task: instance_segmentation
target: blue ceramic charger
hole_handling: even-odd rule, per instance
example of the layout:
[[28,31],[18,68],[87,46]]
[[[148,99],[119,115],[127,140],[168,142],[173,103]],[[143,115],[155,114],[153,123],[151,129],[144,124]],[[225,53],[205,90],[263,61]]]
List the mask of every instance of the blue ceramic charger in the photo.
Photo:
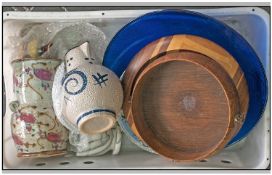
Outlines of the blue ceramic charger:
[[261,117],[265,108],[268,96],[268,87],[264,69],[257,55],[253,49],[245,39],[233,29],[221,22],[208,16],[198,13],[189,11],[169,10],[163,10],[149,13],[138,18],[129,23],[120,30],[111,41],[105,52],[103,64],[114,72],[120,77],[136,54],[144,47],[150,43],[162,37],[178,34],[187,34],[199,36],[211,40],[225,49],[236,59],[243,71],[248,84],[249,96],[249,107],[246,118],[242,127],[238,133],[227,145],[230,145],[246,137],[259,120]]

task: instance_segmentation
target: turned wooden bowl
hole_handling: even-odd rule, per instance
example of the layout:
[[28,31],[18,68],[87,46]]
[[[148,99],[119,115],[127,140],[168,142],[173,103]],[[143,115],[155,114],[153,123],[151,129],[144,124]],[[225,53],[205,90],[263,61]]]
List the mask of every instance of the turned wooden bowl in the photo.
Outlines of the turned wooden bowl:
[[162,155],[171,159],[178,160],[198,160],[206,157],[223,148],[238,130],[241,126],[240,122],[235,121],[240,118],[241,112],[237,90],[232,80],[224,69],[215,61],[201,54],[186,51],[182,52],[177,51],[165,55],[148,65],[140,74],[135,84],[132,94],[132,110],[134,123],[139,134],[146,144],[150,146],[153,150]]
[[125,73],[123,77],[122,83],[124,91],[124,97],[123,110],[126,118],[133,132],[140,138],[141,137],[135,127],[131,110],[131,96],[134,85],[137,77],[144,68],[148,65],[150,61],[156,59],[170,51],[179,50],[185,50],[200,53],[218,62],[225,70],[233,80],[235,85],[238,92],[239,99],[241,99],[240,106],[245,118],[248,109],[249,97],[247,83],[244,74],[239,65],[233,57],[224,49],[215,43],[211,41],[201,37],[190,35],[174,35],[172,36],[164,37],[149,44],[142,49],[132,60],[127,68]]
[[145,47],[137,54],[128,67],[124,75],[123,82],[125,94],[125,99],[123,107],[124,113],[133,132],[143,141],[155,151],[164,156],[176,160],[199,160],[211,155],[223,148],[241,128],[246,115],[249,99],[247,85],[244,75],[239,65],[231,55],[221,47],[210,41],[200,37],[188,35],[173,35],[175,36],[165,37],[153,42]]

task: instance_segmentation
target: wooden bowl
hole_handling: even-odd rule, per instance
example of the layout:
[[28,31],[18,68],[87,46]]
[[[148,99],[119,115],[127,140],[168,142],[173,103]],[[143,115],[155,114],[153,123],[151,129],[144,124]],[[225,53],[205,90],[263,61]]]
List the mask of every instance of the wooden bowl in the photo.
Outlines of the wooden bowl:
[[190,35],[174,35],[172,36],[164,37],[151,43],[146,46],[136,55],[127,68],[123,78],[122,82],[124,89],[124,97],[123,110],[126,118],[132,130],[139,139],[142,139],[136,128],[133,118],[133,113],[131,112],[131,108],[132,92],[134,88],[136,82],[139,75],[149,64],[153,60],[159,59],[162,56],[172,51],[181,50],[191,51],[205,55],[210,58],[216,61],[226,71],[233,81],[235,85],[237,90],[241,108],[241,117],[240,122],[243,123],[245,117],[248,109],[249,97],[247,83],[244,74],[239,65],[233,57],[224,49],[222,47],[211,41],[201,37]]
[[143,140],[148,145],[156,152],[170,159],[186,161],[199,160],[207,157],[222,149],[232,138],[235,135],[242,125],[240,121],[242,112],[238,93],[234,82],[227,72],[214,60],[204,55],[195,52],[185,51],[172,51],[152,61],[142,70],[135,83],[132,93],[131,107],[136,129]]

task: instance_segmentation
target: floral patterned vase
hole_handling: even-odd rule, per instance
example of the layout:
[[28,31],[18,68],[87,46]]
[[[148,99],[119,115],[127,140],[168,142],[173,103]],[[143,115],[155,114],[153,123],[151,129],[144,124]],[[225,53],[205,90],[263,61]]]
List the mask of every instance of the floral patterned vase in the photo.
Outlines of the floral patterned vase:
[[52,106],[52,86],[55,73],[56,69],[61,61],[56,59],[27,59],[23,60],[17,60],[12,62],[13,72],[13,85],[14,89],[13,89],[20,104],[42,105],[47,107]]
[[53,110],[52,95],[52,86],[56,69],[60,63],[60,60],[54,59],[25,59],[23,60],[17,60],[12,62],[13,72],[13,88],[17,101],[11,102],[10,107],[13,112],[11,122],[12,136],[18,152],[17,157],[45,157],[61,155],[66,153],[68,137],[68,131],[57,119]]
[[17,157],[46,157],[60,155],[65,154],[66,152],[68,136],[68,131],[60,123],[57,119],[52,108],[32,106],[28,105],[20,105],[16,112],[12,114],[11,124],[12,136],[17,149]]

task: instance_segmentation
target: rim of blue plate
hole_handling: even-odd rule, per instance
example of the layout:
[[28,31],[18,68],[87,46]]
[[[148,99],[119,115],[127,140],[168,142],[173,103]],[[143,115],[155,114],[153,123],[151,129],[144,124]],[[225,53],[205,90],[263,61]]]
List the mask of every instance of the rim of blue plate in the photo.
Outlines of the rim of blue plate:
[[143,142],[134,134],[129,125],[123,114],[121,114],[117,119],[117,121],[121,129],[127,136],[131,142],[132,142],[142,149],[151,153],[158,154]]
[[120,30],[117,33],[110,42],[104,54],[103,65],[109,68],[119,76],[123,73],[134,56],[146,45],[162,37],[178,34],[187,34],[199,36],[211,40],[225,49],[236,59],[244,73],[248,84],[249,96],[249,107],[246,118],[242,127],[240,130],[227,145],[227,147],[239,141],[247,136],[262,116],[266,106],[268,97],[268,84],[264,69],[258,56],[248,42],[236,31],[222,22],[203,14],[186,10],[161,10],[145,14],[131,21]]

